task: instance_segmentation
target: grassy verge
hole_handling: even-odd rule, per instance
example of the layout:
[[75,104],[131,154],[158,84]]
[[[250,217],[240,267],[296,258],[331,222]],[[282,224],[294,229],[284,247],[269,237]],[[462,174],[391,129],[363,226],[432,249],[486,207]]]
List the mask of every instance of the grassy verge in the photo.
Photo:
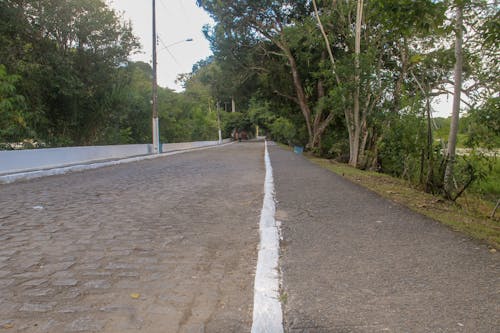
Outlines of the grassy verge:
[[306,156],[313,162],[371,190],[391,200],[451,227],[453,230],[461,232],[479,240],[485,241],[493,249],[500,249],[500,219],[498,210],[495,219],[488,218],[495,206],[490,202],[484,201],[480,197],[468,194],[462,198],[456,203],[450,202],[412,187],[405,180],[374,172],[360,170],[335,161]]

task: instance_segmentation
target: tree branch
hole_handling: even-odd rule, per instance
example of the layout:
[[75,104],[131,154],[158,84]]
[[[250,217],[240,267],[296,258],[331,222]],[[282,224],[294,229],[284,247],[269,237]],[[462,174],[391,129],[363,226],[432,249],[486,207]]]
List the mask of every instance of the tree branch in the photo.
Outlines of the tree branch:
[[300,105],[300,102],[299,104],[298,98],[297,98],[293,96],[291,96],[287,94],[282,93],[277,90],[274,90],[274,93],[278,95],[288,99]]
[[336,72],[336,65],[332,50],[329,42],[328,37],[325,31],[319,15],[317,7],[316,2],[315,0],[312,1],[313,4],[315,15],[317,19],[319,27],[325,41],[325,44],[329,55],[330,61],[332,65],[332,71],[335,76],[337,83],[340,84],[340,80]]
[[286,58],[287,56],[285,54],[273,51],[266,51],[267,54],[270,54],[275,55],[280,57],[284,57]]
[[319,132],[322,133],[333,119],[335,114],[333,113],[335,112],[330,112],[323,122],[322,121],[319,128]]
[[[440,93],[435,94],[431,94],[431,96],[437,96],[445,94],[449,94],[453,96],[454,94],[455,93],[446,89],[440,88],[436,88]],[[463,99],[462,97],[461,99],[459,100],[470,108],[473,108],[472,104],[471,104]]]

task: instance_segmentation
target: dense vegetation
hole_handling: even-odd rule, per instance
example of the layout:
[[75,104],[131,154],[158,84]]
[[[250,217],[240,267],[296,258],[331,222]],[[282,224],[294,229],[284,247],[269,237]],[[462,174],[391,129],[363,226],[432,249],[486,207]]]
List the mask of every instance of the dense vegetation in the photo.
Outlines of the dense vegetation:
[[[129,62],[128,57],[140,48],[130,24],[125,22],[101,0],[46,0],[42,1],[22,0],[1,0],[0,6],[0,145],[8,149],[12,143],[23,142],[28,147],[37,142],[48,147],[59,146],[128,143],[147,143],[151,141],[151,86],[152,70],[149,64]],[[159,88],[159,113],[161,124],[161,138],[163,142],[172,142],[211,139],[217,139],[216,114],[207,112],[208,96],[198,93],[197,98],[183,94],[178,94],[168,89]]]
[[[500,17],[498,3],[493,0],[250,0],[197,0],[198,4],[212,16],[216,24],[204,28],[214,55],[196,64],[192,72],[179,77],[186,90],[180,94],[164,88],[159,89],[160,136],[163,142],[216,139],[219,112],[224,136],[237,129],[255,133],[256,129],[278,141],[302,146],[317,155],[344,161],[358,168],[375,170],[403,178],[427,191],[455,199],[469,186],[495,199],[500,196],[498,150],[500,146],[500,62]],[[101,0],[2,0],[0,7],[0,144],[23,141],[40,142],[47,146],[128,143],[151,142],[151,69],[149,64],[129,62],[129,56],[140,48],[131,27]],[[454,113],[450,119],[432,119],[432,100],[442,94],[454,95]],[[238,112],[229,112],[233,102]]]
[[[429,192],[442,194],[453,200],[462,194],[464,189],[481,180],[487,180],[498,168],[493,152],[485,150],[500,147],[499,51],[500,21],[498,4],[492,1],[474,0],[441,1],[421,0],[364,0],[241,1],[201,0],[197,3],[210,13],[216,24],[205,29],[214,51],[214,62],[210,65],[219,68],[219,79],[227,83],[218,92],[235,98],[241,109],[248,110],[244,117],[268,131],[273,138],[287,143],[304,146],[315,154],[340,160],[362,169],[373,169],[406,179]],[[442,94],[454,95],[453,117],[449,120],[432,119],[432,100]],[[457,136],[459,145],[477,149],[462,151],[456,149]],[[498,197],[500,189],[498,184],[492,191]],[[463,117],[457,127],[460,109]]]

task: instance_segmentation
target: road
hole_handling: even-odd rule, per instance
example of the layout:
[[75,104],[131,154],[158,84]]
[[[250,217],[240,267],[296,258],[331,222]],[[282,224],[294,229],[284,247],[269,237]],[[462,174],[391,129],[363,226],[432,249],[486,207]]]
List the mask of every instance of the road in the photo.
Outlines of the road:
[[23,332],[249,332],[252,323],[253,285],[259,240],[258,223],[262,205],[264,180],[263,143],[233,145],[89,171],[0,186],[0,331]]
[[[264,143],[248,142],[59,176],[50,177],[0,186],[0,332],[60,333],[73,332],[163,332],[249,332],[252,325],[253,288],[259,240],[259,222],[264,190]],[[342,178],[309,162],[303,157],[271,144],[269,151],[274,174],[277,207],[276,218],[282,225],[280,268],[282,283],[280,297],[283,307],[285,333],[455,332],[497,333],[500,322],[500,269],[498,253],[490,253],[487,247]]]
[[290,333],[365,333],[380,332],[443,333],[453,332],[498,333],[500,325],[500,263],[498,253],[490,253],[487,247],[430,219],[409,210],[310,162],[306,159],[274,146],[270,150],[274,173],[277,204],[276,219],[282,221],[282,259],[280,263],[283,280],[285,329]]

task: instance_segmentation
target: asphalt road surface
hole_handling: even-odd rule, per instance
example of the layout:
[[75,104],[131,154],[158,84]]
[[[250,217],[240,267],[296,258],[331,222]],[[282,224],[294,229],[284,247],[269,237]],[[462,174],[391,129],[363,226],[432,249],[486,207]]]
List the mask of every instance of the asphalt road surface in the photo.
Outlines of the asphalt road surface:
[[265,168],[263,159],[264,143],[238,144],[94,170],[0,186],[0,332],[163,332],[249,332],[252,323],[253,285],[259,240],[258,225],[262,205]]
[[485,246],[470,240],[465,236],[396,204],[311,163],[304,158],[274,146],[270,150],[277,196],[277,220],[281,220],[283,237],[281,267],[283,279],[284,316],[286,330],[291,333],[402,332],[417,333],[471,332],[500,333],[500,270],[498,253],[491,254]]

